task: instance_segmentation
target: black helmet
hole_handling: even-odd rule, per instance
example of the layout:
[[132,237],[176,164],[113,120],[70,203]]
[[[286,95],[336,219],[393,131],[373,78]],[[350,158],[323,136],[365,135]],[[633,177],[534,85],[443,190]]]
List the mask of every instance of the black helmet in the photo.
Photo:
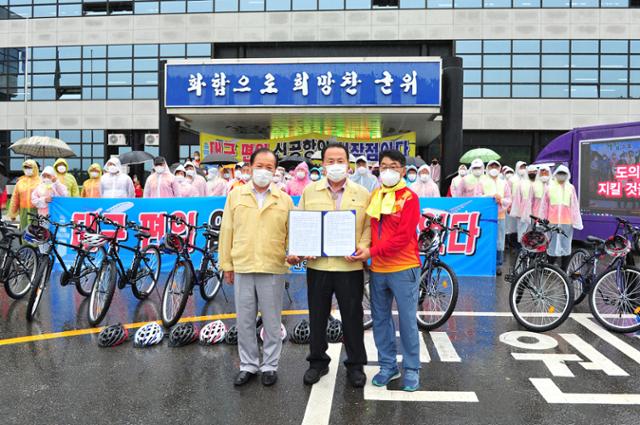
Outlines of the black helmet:
[[106,327],[99,332],[98,339],[98,345],[102,347],[113,347],[121,344],[127,340],[129,335],[128,330],[120,324],[117,324]]
[[310,327],[309,323],[307,319],[303,319],[298,323],[294,327],[292,332],[290,338],[293,343],[300,344],[308,344],[310,339]]
[[327,332],[327,338],[328,342],[333,343],[337,343],[341,342],[343,337],[343,333],[342,322],[337,319],[332,319],[328,324],[326,332]]
[[198,340],[199,330],[191,323],[180,323],[172,328],[169,335],[169,346],[174,347],[181,347],[192,343]]
[[232,325],[227,331],[227,333],[225,337],[225,343],[231,345],[237,345],[238,341],[238,334],[236,325]]

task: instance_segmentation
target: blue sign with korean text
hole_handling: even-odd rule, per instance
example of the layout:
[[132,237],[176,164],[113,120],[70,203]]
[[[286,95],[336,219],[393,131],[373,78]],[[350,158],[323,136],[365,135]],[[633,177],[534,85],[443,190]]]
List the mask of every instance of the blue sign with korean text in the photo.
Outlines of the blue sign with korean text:
[[165,70],[165,107],[170,108],[193,107],[280,107],[303,106],[315,107],[354,106],[439,106],[441,97],[441,61],[437,58],[413,58],[409,60],[377,61],[371,59],[364,62],[354,61],[320,63],[310,62],[282,63],[189,63],[167,64]]

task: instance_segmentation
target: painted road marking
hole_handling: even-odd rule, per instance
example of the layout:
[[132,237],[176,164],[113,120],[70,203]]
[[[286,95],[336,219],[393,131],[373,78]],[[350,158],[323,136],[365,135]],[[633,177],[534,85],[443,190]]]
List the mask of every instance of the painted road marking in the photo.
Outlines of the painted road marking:
[[562,354],[540,353],[519,353],[511,352],[512,356],[517,360],[542,361],[544,364],[553,375],[559,377],[573,377],[575,376],[564,362],[571,361],[581,362],[582,360],[580,357],[574,354]]
[[447,333],[445,332],[429,332],[439,357],[442,362],[461,362],[461,358],[460,358]]
[[364,366],[365,372],[367,376],[367,383],[364,388],[364,400],[389,401],[407,401],[430,402],[479,402],[475,392],[465,391],[421,391],[409,392],[398,390],[389,390],[385,387],[377,387],[370,383],[378,371],[378,367],[374,366]]
[[639,364],[640,364],[640,352],[631,346],[609,332],[588,318],[591,317],[587,314],[576,314],[571,316],[573,319],[599,337]]
[[[367,358],[369,362],[378,362],[378,354],[373,335],[373,333],[370,329],[364,332],[364,339],[365,347],[367,354]],[[420,360],[421,363],[429,363],[431,359],[430,355],[423,337],[422,336],[419,338]],[[397,361],[402,363],[402,354],[397,354]],[[399,338],[399,331],[396,331],[396,337]]]
[[640,404],[640,394],[620,394],[598,393],[563,393],[558,386],[554,383],[552,379],[546,378],[530,378],[530,381],[549,404],[598,404],[621,405],[633,405]]
[[630,375],[577,335],[561,333],[560,336],[582,354],[590,360],[589,362],[579,362],[586,370],[601,370],[610,376],[628,376]]
[[329,371],[327,375],[321,378],[319,382],[313,385],[303,418],[302,425],[328,425],[330,417],[335,386],[337,373],[340,363],[340,359],[342,344],[330,344],[327,353],[332,360],[329,366]]

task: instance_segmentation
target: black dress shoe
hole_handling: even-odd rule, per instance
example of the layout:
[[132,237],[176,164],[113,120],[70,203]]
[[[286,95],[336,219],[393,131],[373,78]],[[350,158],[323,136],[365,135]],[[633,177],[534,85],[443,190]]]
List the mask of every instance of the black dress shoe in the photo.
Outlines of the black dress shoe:
[[275,371],[267,371],[262,373],[262,384],[265,386],[270,386],[274,385],[277,381],[278,377],[277,376],[277,372]]
[[497,276],[501,276],[502,274],[502,268],[497,268],[496,273]]
[[366,376],[362,370],[359,369],[347,370],[347,377],[352,387],[357,388],[361,388],[365,386],[366,382]]
[[241,386],[246,384],[247,383],[256,376],[256,375],[257,374],[246,371],[240,371],[237,375],[234,381],[234,386]]
[[310,368],[305,372],[303,380],[304,384],[308,385],[312,385],[318,382],[320,378],[328,373],[329,369],[327,366],[323,369]]

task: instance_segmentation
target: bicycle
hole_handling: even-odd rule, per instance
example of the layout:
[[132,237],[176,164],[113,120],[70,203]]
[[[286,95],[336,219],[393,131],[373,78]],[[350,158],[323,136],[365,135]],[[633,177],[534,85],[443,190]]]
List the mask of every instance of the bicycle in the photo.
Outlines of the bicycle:
[[[121,290],[130,284],[133,295],[140,300],[144,300],[152,293],[156,286],[159,278],[161,267],[161,258],[159,248],[153,245],[148,245],[142,249],[142,241],[150,237],[149,229],[130,221],[123,225],[99,214],[92,214],[99,222],[116,228],[112,237],[101,234],[95,236],[95,244],[100,245],[108,244],[109,248],[100,267],[91,291],[90,301],[88,311],[88,318],[91,325],[96,326],[103,320],[109,309],[117,286]],[[121,230],[133,230],[138,243],[133,247],[118,243],[118,235]],[[120,249],[133,252],[134,256],[129,268],[125,268],[119,254]]]
[[15,300],[23,298],[28,292],[37,269],[33,265],[37,263],[37,252],[32,246],[26,245],[21,246],[16,252],[13,248],[16,241],[20,240],[23,234],[17,227],[0,220],[0,280],[3,284],[8,295]]
[[619,333],[628,333],[640,330],[640,269],[635,267],[632,255],[632,248],[631,239],[637,248],[640,237],[640,227],[634,226],[626,220],[618,218],[618,223],[615,234],[604,243],[604,251],[613,258],[611,265],[597,277],[589,296],[590,308],[593,315],[602,326],[611,331]]
[[[34,318],[51,275],[56,259],[62,268],[62,274],[60,280],[61,287],[70,284],[74,284],[78,292],[85,297],[89,295],[88,289],[96,278],[98,267],[105,255],[104,247],[88,247],[82,240],[79,246],[57,240],[57,235],[60,228],[71,228],[75,231],[86,232],[90,227],[71,222],[65,224],[51,221],[50,217],[36,214],[28,214],[33,221],[24,234],[25,241],[36,245],[38,249],[34,266],[35,273],[31,283],[32,290],[28,301],[26,319],[31,322]],[[72,266],[68,268],[58,250],[59,245],[76,251],[76,256]],[[53,227],[52,233],[42,224],[47,224]]]
[[418,326],[423,329],[428,330],[436,329],[447,321],[452,314],[456,306],[459,289],[458,279],[452,268],[440,259],[440,252],[444,245],[449,232],[456,232],[468,235],[468,231],[460,226],[448,226],[443,222],[443,218],[424,214],[422,215],[426,220],[425,227],[420,233],[418,240],[418,245],[421,255],[424,255],[425,259],[421,267],[417,317]]
[[[570,256],[566,272],[567,277],[569,278],[573,286],[574,296],[574,306],[582,302],[592,288],[598,273],[598,266],[600,259],[602,259],[606,253],[604,247],[606,241],[600,238],[593,236],[588,236],[586,240],[592,247],[592,251],[582,248],[576,249]],[[607,268],[611,267],[610,263]]]
[[547,331],[555,328],[564,322],[571,312],[574,298],[572,286],[563,270],[557,266],[549,263],[546,252],[550,241],[547,234],[553,232],[567,236],[558,226],[552,225],[546,220],[531,215],[533,222],[533,229],[524,234],[522,240],[522,249],[527,251],[529,255],[529,266],[517,276],[511,286],[509,297],[510,307],[512,313],[518,322],[530,331],[539,332]]
[[[166,229],[171,229],[173,224],[186,227],[187,231],[185,238],[174,234],[168,234],[161,244],[163,253],[176,255],[175,263],[167,279],[163,293],[161,315],[164,326],[168,328],[177,323],[184,311],[188,298],[192,293],[194,286],[199,286],[201,296],[207,301],[213,300],[221,287],[223,276],[214,254],[217,250],[219,232],[207,224],[200,226],[191,225],[181,218],[174,215],[164,214]],[[189,242],[193,233],[203,229],[206,241],[205,250],[193,245]],[[190,254],[192,250],[202,253],[202,258],[199,269],[196,273]]]

